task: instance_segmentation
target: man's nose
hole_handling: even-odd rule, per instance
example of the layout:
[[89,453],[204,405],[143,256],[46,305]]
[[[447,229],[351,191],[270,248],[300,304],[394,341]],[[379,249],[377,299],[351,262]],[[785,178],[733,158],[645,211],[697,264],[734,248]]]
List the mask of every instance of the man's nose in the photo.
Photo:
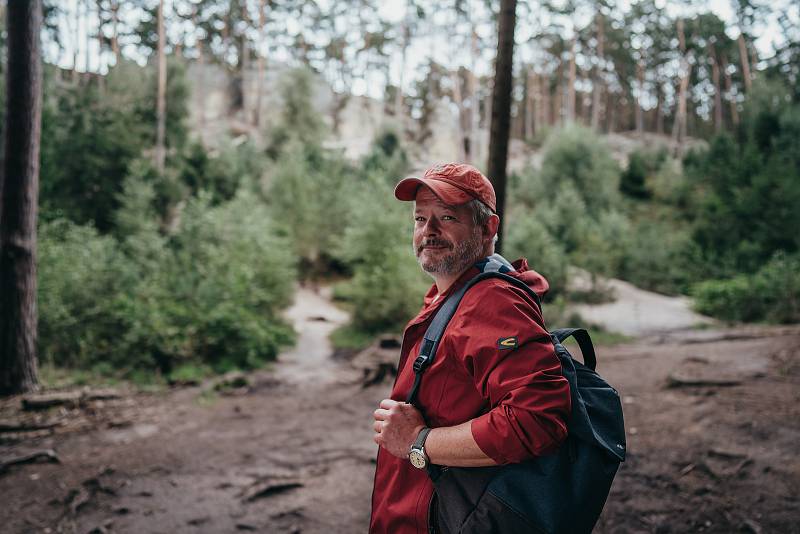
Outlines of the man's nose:
[[427,236],[432,235],[438,235],[440,231],[440,225],[438,220],[436,217],[432,217],[427,219],[426,223],[423,229],[423,234]]

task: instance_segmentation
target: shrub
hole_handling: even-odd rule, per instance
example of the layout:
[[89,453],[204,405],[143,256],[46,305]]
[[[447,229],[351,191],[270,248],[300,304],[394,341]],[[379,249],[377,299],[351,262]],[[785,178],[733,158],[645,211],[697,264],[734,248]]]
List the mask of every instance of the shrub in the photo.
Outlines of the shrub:
[[692,293],[695,298],[695,306],[698,311],[721,319],[732,321],[765,321],[779,323],[795,323],[800,321],[800,254],[788,255],[779,251],[773,258],[752,275],[742,274],[726,280],[711,280],[700,283],[694,286]]
[[572,185],[582,198],[590,215],[595,215],[601,211],[614,207],[618,203],[619,175],[619,168],[615,160],[611,157],[609,148],[598,135],[587,128],[572,124],[556,132],[549,138],[544,148],[544,156],[539,174],[538,186],[532,192],[535,200],[548,198],[548,193],[552,194],[568,184]]
[[550,289],[547,294],[548,301],[565,292],[567,284],[567,258],[562,244],[557,241],[548,231],[543,223],[533,214],[524,214],[517,210],[508,219],[515,222],[507,227],[504,253],[510,261],[520,257],[528,258],[529,266],[544,276],[550,284]]
[[212,207],[208,193],[189,201],[174,235],[167,239],[159,235],[154,224],[134,224],[137,214],[146,214],[150,207],[147,201],[153,194],[150,187],[134,178],[127,180],[118,221],[130,234],[121,239],[98,235],[94,229],[62,220],[43,224],[40,230],[40,344],[46,360],[57,365],[91,368],[101,365],[130,373],[158,370],[166,374],[179,367],[195,363],[222,371],[235,367],[254,367],[275,357],[280,346],[290,342],[294,334],[277,313],[289,303],[294,279],[294,257],[286,239],[277,236],[264,204],[251,194],[241,193],[227,203]]
[[419,310],[425,290],[430,286],[430,280],[421,270],[415,260],[411,245],[412,220],[410,204],[396,202],[384,176],[371,176],[368,183],[351,199],[349,223],[339,247],[339,254],[355,274],[352,279],[339,285],[336,292],[338,297],[351,303],[353,307],[353,323],[357,328],[375,333],[399,329]]
[[127,348],[120,345],[119,333],[124,330],[124,319],[119,316],[117,307],[124,294],[132,289],[136,282],[136,271],[122,253],[115,239],[109,236],[101,236],[92,226],[80,226],[63,218],[41,224],[38,231],[38,276],[39,354],[43,362],[57,365],[88,368],[114,357],[115,353],[127,352]]

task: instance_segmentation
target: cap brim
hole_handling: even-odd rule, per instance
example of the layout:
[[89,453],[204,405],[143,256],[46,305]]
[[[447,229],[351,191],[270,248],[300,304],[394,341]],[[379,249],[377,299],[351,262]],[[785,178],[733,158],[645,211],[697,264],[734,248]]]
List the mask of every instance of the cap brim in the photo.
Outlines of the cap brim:
[[446,182],[439,180],[425,179],[413,177],[409,177],[400,181],[397,185],[394,192],[396,199],[404,201],[415,201],[419,187],[424,186],[428,187],[443,203],[450,205],[460,205],[473,200],[472,196],[460,189]]

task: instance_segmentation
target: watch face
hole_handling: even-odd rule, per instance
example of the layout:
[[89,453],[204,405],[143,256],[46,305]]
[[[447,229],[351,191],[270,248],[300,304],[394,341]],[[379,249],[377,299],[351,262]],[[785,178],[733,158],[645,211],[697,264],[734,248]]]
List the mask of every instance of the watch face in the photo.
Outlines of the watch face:
[[409,459],[412,465],[417,468],[421,469],[426,467],[426,460],[424,454],[419,450],[414,449],[409,454]]

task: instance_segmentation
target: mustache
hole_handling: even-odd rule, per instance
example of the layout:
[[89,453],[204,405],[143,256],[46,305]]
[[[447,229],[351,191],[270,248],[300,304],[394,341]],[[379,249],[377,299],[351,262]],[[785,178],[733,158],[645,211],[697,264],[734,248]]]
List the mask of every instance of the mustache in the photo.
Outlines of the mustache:
[[453,248],[453,244],[447,240],[434,238],[423,240],[417,248],[417,253],[421,252],[423,248],[428,246],[441,247]]

